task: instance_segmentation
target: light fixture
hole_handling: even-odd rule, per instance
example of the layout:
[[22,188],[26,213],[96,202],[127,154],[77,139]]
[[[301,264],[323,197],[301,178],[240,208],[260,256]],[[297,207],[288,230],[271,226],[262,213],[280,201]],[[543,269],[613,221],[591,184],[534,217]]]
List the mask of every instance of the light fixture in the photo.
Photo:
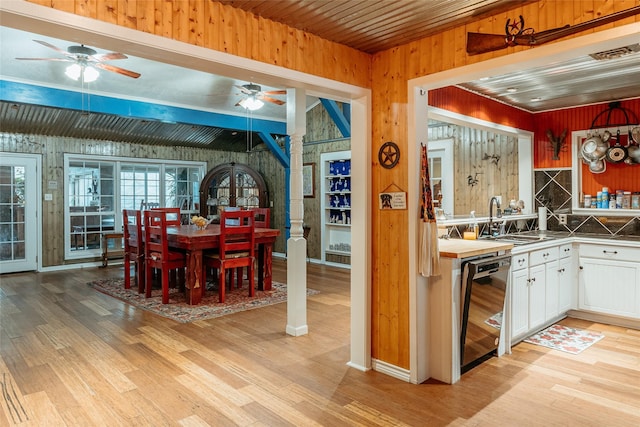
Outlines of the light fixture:
[[83,82],[88,83],[95,81],[99,76],[99,72],[95,68],[88,66],[82,66],[76,63],[75,63],[66,68],[65,74],[70,78],[74,80],[78,80],[82,74]]
[[513,93],[517,92],[517,88],[511,87],[506,89],[508,93]]
[[248,110],[253,111],[260,109],[264,104],[261,100],[258,99],[254,96],[250,96],[238,102],[240,103],[238,104]]

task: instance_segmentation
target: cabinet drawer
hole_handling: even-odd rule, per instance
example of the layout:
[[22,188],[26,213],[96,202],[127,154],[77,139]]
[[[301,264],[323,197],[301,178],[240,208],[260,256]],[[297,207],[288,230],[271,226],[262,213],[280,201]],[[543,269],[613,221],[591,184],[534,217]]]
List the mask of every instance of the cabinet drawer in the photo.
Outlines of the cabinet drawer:
[[511,270],[514,271],[520,270],[528,267],[529,263],[529,255],[526,253],[522,254],[514,255],[512,256],[511,265]]
[[549,261],[557,260],[558,258],[559,251],[557,246],[551,247],[530,252],[530,256],[529,265],[533,266],[545,263]]
[[573,245],[570,243],[562,245],[559,246],[559,258],[561,259],[566,258],[571,256],[573,252]]
[[603,245],[581,244],[579,251],[581,257],[585,257],[594,258],[616,260],[637,262],[640,258],[640,248],[636,247],[630,247],[607,245]]

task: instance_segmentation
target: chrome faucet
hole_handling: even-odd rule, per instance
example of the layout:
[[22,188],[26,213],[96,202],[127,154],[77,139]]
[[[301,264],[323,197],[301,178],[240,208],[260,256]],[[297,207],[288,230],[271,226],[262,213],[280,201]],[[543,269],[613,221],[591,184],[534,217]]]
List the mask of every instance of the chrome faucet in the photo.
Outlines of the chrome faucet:
[[493,228],[493,207],[495,203],[496,209],[496,218],[501,218],[502,216],[501,210],[500,208],[500,204],[497,198],[495,196],[490,199],[489,206],[489,222],[488,227],[489,231],[489,235],[494,235]]

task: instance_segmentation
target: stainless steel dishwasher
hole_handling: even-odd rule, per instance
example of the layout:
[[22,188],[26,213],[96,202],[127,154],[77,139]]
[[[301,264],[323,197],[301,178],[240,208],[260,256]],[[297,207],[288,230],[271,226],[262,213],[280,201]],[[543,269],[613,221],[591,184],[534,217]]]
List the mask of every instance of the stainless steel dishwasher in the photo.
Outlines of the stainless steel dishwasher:
[[508,278],[510,269],[511,255],[501,255],[469,260],[462,264],[461,302],[460,335],[460,349],[461,373],[464,373],[496,354],[499,345],[501,333]]

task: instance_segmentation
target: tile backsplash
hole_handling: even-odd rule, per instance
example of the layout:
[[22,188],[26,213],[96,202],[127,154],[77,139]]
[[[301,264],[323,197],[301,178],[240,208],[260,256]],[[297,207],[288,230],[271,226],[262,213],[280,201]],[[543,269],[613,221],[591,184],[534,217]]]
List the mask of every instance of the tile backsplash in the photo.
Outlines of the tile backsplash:
[[[599,212],[594,209],[594,215],[572,214],[572,182],[570,169],[545,169],[534,171],[535,189],[534,212],[541,206],[548,207],[547,222],[548,231],[561,231],[618,235],[640,235],[640,216],[607,216],[605,212]],[[559,214],[567,214],[567,225],[559,223]]]

